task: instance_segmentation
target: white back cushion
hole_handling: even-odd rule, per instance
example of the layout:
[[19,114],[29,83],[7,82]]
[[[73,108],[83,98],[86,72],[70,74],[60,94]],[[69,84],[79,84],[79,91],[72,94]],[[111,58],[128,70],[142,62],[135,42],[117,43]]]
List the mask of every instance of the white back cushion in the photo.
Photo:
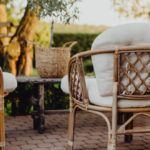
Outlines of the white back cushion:
[[[92,50],[97,50],[114,49],[118,47],[124,46],[135,45],[143,45],[150,44],[150,23],[133,23],[129,24],[126,24],[117,26],[110,28],[98,36],[94,41],[92,45]],[[112,95],[113,81],[113,55],[111,54],[104,54],[100,55],[92,56],[92,60],[96,77],[97,82],[98,86],[99,94],[102,96],[110,96]]]

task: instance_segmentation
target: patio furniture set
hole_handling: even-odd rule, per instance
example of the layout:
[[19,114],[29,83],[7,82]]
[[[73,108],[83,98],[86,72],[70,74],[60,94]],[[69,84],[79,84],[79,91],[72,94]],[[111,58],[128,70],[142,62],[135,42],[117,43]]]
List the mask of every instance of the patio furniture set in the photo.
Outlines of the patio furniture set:
[[[68,149],[73,150],[74,139],[75,119],[76,111],[81,110],[96,114],[102,117],[105,121],[107,125],[108,129],[108,139],[107,150],[117,150],[117,136],[123,134],[130,138],[129,143],[132,139],[130,135],[134,133],[141,133],[150,132],[150,127],[149,129],[145,128],[140,129],[132,126],[133,120],[140,115],[146,116],[148,119],[150,116],[150,45],[150,23],[133,23],[131,24],[122,25],[115,27],[113,27],[105,31],[95,39],[92,46],[92,50],[84,52],[79,53],[74,56],[70,59],[68,70],[68,75],[64,77],[61,81],[61,87],[64,92],[70,94],[70,111],[69,115],[68,138]],[[38,114],[44,116],[44,106],[41,100],[42,98],[44,100],[43,96],[44,87],[43,85],[45,81],[50,82],[54,80],[48,79],[33,79],[35,80],[25,79],[23,80],[19,78],[17,80],[20,82],[34,82],[39,84],[39,103],[38,107],[40,108]],[[1,72],[0,76],[1,84],[0,88],[1,98],[1,102],[3,102],[4,92],[6,88],[6,81],[9,86],[13,85],[8,92],[10,92],[16,88],[17,84],[16,80],[13,75],[10,75],[12,79],[8,80]],[[84,71],[84,60],[91,57],[94,70],[95,77],[88,77]],[[4,124],[1,124],[0,128],[1,132],[0,136],[2,143],[1,147],[5,148]],[[129,114],[127,118],[118,123],[120,113],[123,114]],[[4,122],[4,107],[1,103],[1,122],[5,123]],[[111,115],[111,120],[105,113],[110,111]],[[4,77],[4,91],[3,88],[3,75]],[[13,84],[9,83],[13,82]]]

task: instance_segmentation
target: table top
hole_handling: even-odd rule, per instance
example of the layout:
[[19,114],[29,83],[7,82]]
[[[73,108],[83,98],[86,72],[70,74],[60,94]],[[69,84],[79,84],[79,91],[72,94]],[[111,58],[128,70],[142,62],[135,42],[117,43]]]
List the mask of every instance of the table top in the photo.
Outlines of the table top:
[[23,76],[17,76],[16,78],[18,83],[50,83],[61,82],[61,78],[44,78],[33,76],[29,77]]

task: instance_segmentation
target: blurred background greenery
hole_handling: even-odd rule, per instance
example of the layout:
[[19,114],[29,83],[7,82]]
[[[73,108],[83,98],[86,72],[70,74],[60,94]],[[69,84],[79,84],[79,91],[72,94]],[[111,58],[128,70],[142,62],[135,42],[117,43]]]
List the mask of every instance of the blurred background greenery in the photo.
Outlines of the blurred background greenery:
[[[56,3],[59,1],[49,0],[10,0],[0,0],[0,23],[9,22],[8,26],[8,30],[4,27],[0,28],[0,34],[7,34],[8,31],[13,35],[10,40],[2,38],[0,38],[0,63],[3,63],[3,61],[8,59],[10,70],[13,73],[17,75],[23,74],[25,75],[38,76],[35,66],[34,50],[33,46],[29,47],[30,51],[23,47],[20,41],[29,41],[34,42],[43,47],[49,47],[52,43],[52,46],[57,47],[62,46],[65,42],[72,41],[78,41],[78,44],[71,49],[71,56],[79,52],[87,50],[91,48],[91,45],[96,36],[109,27],[107,26],[84,25],[68,24],[60,24],[55,22],[54,27],[50,26],[53,21],[57,20],[57,14],[56,16],[51,13],[55,5],[57,6],[58,14],[60,20],[65,19],[61,17],[62,8]],[[35,94],[37,90],[35,86],[31,84],[27,85],[20,84],[15,91],[7,96],[5,101],[6,113],[8,115],[25,115],[31,113],[33,109],[30,98]],[[127,17],[136,18],[140,18],[140,17],[149,19],[150,17],[149,9],[150,3],[149,1],[137,0],[132,0],[127,3],[126,0],[110,0],[115,11],[121,15]],[[68,96],[63,93],[60,88],[60,83],[45,85],[46,92],[45,93],[45,105],[46,109],[68,109]],[[35,15],[33,8],[41,5],[44,10],[43,12],[49,15],[49,17],[45,19],[40,19],[36,17],[41,14]],[[25,65],[22,60],[23,60],[25,55],[32,59],[31,64],[27,64],[31,66],[33,70],[28,73],[25,69]],[[91,65],[91,61],[87,58],[84,63],[85,72],[91,75],[93,69]],[[7,44],[11,45],[10,52],[4,48]],[[77,18],[78,10],[74,9],[75,14],[73,14],[73,17]],[[65,5],[65,10],[63,10],[64,14],[69,11],[67,6]],[[66,0],[61,1],[62,6],[68,1]],[[13,60],[12,58],[14,52],[18,52]],[[16,63],[15,67],[10,65],[12,61]],[[0,66],[5,70],[4,64]],[[71,2],[76,3],[78,0],[74,0]],[[68,22],[71,18],[65,18]],[[47,3],[51,4],[53,5],[44,5]],[[23,70],[18,71],[21,67]],[[43,21],[45,20],[50,20],[47,22]],[[53,40],[51,37],[53,33]],[[50,6],[47,8],[44,6]],[[10,30],[10,26],[13,27]],[[12,54],[12,48],[14,51]],[[30,2],[30,5],[27,3]],[[50,45],[50,41],[52,42]]]
[[[30,37],[26,39],[25,37],[27,32],[30,36],[32,30],[34,30],[35,24],[37,20],[31,10],[29,11],[27,7],[27,2],[22,3],[22,0],[8,0],[6,1],[0,0],[0,9],[6,10],[5,14],[8,16],[5,18],[0,14],[0,22],[5,22],[10,21],[15,27],[8,31],[13,35],[10,39],[9,45],[13,44],[14,42],[18,42],[23,39],[24,40],[29,40],[43,47],[49,47],[50,43],[51,32],[51,28],[50,23],[43,20],[43,19],[39,20],[36,25],[36,29],[34,34]],[[91,45],[96,36],[108,28],[107,26],[81,25],[74,24],[70,24],[54,23],[53,35],[52,46],[55,47],[61,47],[65,43],[71,41],[76,41],[79,43],[71,49],[71,55],[75,54],[82,51],[89,50],[91,47]],[[5,99],[6,115],[27,115],[33,111],[33,106],[31,102],[32,97],[35,96],[36,98],[37,88],[32,84],[18,84],[17,88],[14,92],[9,94]],[[60,87],[60,83],[55,83],[51,84],[45,84],[45,109],[68,109],[69,101],[68,96],[61,91]],[[34,46],[31,50],[32,60],[32,69],[31,76],[38,76],[35,65],[34,50]],[[84,64],[85,70],[87,72],[92,72],[91,60],[87,59]],[[20,53],[24,55],[25,49],[20,45],[21,49],[19,49]],[[12,60],[10,57],[5,57],[9,55],[9,50],[4,58]],[[32,16],[34,21],[33,24],[34,25],[31,29],[29,28],[32,24]],[[0,38],[4,46],[5,44],[2,38]],[[0,30],[0,34],[3,34],[3,31],[4,30]],[[27,15],[29,15],[27,23],[26,21]],[[15,46],[14,51],[17,51],[17,48]],[[0,50],[2,50],[2,46],[0,46]],[[14,73],[12,68],[10,71]],[[16,75],[20,75],[16,71]],[[20,59],[15,58],[15,61]],[[5,67],[2,69],[5,70]],[[17,66],[17,70],[19,66]],[[25,76],[24,72],[22,72]]]

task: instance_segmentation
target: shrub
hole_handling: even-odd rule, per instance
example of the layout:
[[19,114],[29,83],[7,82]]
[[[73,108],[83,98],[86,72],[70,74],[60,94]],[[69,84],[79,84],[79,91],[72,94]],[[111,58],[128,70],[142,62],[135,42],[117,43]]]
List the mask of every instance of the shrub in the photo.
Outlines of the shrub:
[[72,55],[73,55],[77,53],[82,51],[89,50],[91,47],[91,45],[93,41],[98,34],[79,33],[76,34],[72,33],[55,33],[54,35],[54,39],[53,46],[56,47],[61,46],[66,42],[73,41],[77,41],[78,43],[77,45],[73,47],[72,52],[71,51]]

